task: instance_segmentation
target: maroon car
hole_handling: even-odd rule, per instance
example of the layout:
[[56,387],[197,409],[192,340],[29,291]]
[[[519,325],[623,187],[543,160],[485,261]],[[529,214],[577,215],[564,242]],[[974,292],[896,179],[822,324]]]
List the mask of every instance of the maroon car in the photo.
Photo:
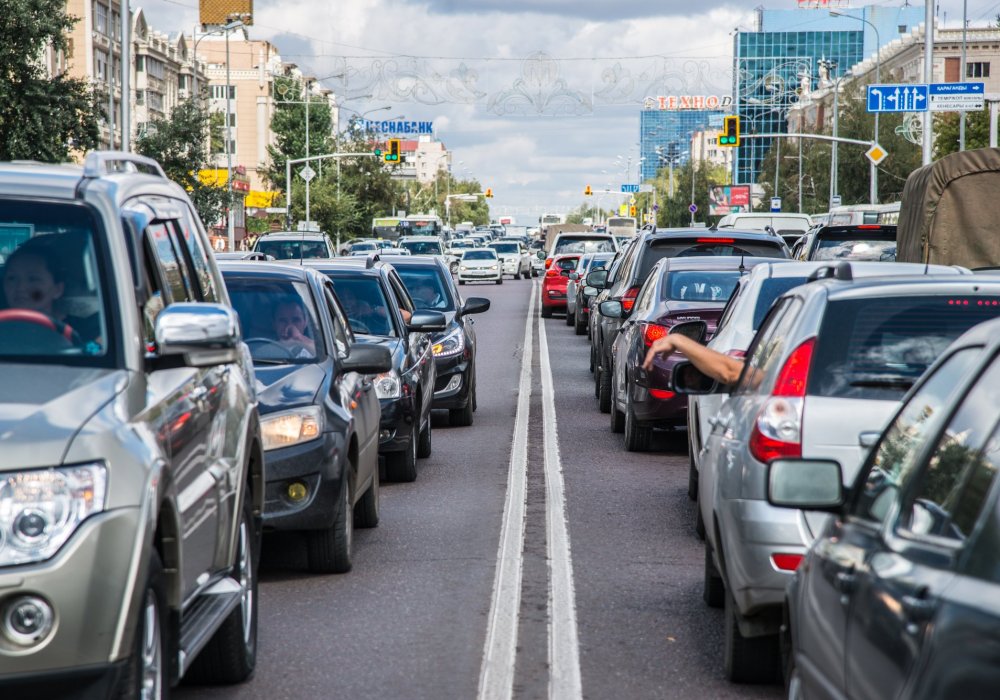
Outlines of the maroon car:
[[[653,428],[673,428],[685,425],[687,414],[687,398],[669,391],[672,369],[682,358],[675,354],[657,358],[651,371],[645,372],[641,366],[650,345],[678,324],[691,321],[705,323],[704,341],[712,338],[723,309],[741,275],[747,273],[756,264],[774,259],[730,257],[663,258],[655,265],[638,294],[631,312],[624,311],[618,301],[601,302],[601,315],[623,318],[622,325],[612,347],[614,372],[612,377],[611,424],[613,432],[625,432],[625,448],[630,451],[648,450]],[[700,323],[690,328],[697,330]]]

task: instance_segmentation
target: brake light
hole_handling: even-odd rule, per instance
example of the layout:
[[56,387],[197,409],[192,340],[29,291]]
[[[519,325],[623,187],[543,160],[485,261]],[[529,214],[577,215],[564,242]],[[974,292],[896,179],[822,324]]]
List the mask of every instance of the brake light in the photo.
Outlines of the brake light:
[[815,338],[810,338],[797,347],[789,356],[778,375],[771,397],[765,402],[754,424],[748,443],[749,450],[756,460],[766,463],[781,457],[792,458],[801,457],[802,423],[804,400],[811,361],[815,344]]
[[705,238],[697,238],[697,243],[712,243],[731,244],[735,243],[735,238],[711,238],[707,237]]
[[546,269],[550,268],[553,262],[553,258],[546,258],[544,265]]
[[667,400],[671,399],[675,397],[675,393],[671,391],[658,389],[649,389],[649,393],[652,398],[660,400]]
[[669,329],[665,326],[653,323],[643,323],[643,340],[646,347],[650,346],[657,340],[664,337],[669,333]]
[[792,572],[796,571],[804,559],[804,555],[800,554],[780,553],[775,553],[770,556],[773,565],[779,570]]
[[620,299],[624,311],[631,312],[640,287],[630,287]]
[[875,229],[879,229],[883,228],[879,225],[868,224],[866,225],[857,225],[856,228],[859,229],[864,229],[868,230]]
[[551,267],[546,272],[546,277],[558,277],[560,274],[559,268]]

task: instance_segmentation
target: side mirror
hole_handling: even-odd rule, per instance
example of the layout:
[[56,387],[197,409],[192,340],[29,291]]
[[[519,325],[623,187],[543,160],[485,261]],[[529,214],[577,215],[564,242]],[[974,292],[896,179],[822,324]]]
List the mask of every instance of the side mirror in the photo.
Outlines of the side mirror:
[[547,257],[544,250],[538,250],[537,254],[536,252],[536,257],[541,260],[543,260]]
[[410,331],[419,332],[436,332],[445,330],[447,323],[445,316],[441,312],[423,310],[425,311],[415,311],[412,315],[411,319],[407,326]]
[[231,308],[222,304],[204,303],[174,303],[163,309],[157,316],[154,328],[158,357],[183,358],[183,364],[192,367],[207,367],[232,363],[238,359],[241,334],[237,313]]
[[683,335],[699,343],[703,343],[707,332],[707,323],[702,320],[697,320],[680,323],[673,326],[669,332],[671,334],[676,334]]
[[343,371],[351,371],[363,374],[379,374],[390,371],[392,367],[392,356],[388,348],[378,345],[359,343],[354,343],[349,348],[348,356],[339,362]]
[[702,372],[690,362],[681,362],[674,367],[671,377],[671,388],[676,394],[693,395],[701,395],[719,393],[724,392],[724,387],[715,380]]
[[480,298],[473,297],[466,299],[465,303],[459,310],[459,315],[466,315],[482,313],[490,309],[491,301],[485,298]]
[[768,464],[767,499],[770,504],[778,507],[830,512],[839,512],[844,502],[844,490],[842,484],[842,472],[840,464],[834,460],[814,459],[776,459]]
[[616,300],[609,300],[600,303],[598,307],[600,314],[605,317],[618,319],[624,317],[624,309],[622,303]]
[[577,281],[581,278],[580,277],[579,273],[575,271],[570,271],[568,275],[569,279],[573,281]]
[[601,290],[607,286],[607,279],[608,273],[606,269],[597,269],[587,274],[586,281],[587,285]]
[[599,294],[599,290],[592,286],[587,285],[583,287],[582,293],[584,297],[591,298],[595,297]]

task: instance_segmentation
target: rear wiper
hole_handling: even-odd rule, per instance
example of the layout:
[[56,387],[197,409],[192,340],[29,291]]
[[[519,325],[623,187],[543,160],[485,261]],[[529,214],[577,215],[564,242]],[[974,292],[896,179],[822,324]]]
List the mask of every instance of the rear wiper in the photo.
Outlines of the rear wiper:
[[270,359],[254,358],[253,360],[254,364],[269,365],[280,365],[291,364],[286,360]]
[[857,387],[882,388],[897,388],[908,389],[913,386],[915,379],[903,377],[873,377],[871,378],[860,379],[850,382],[850,386]]

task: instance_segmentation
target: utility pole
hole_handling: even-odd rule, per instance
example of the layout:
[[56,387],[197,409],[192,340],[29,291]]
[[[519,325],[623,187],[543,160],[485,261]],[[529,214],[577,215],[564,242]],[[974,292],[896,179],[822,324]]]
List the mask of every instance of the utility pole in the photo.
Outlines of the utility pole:
[[[967,0],[963,0],[963,15],[962,44],[960,66],[960,81],[966,80],[967,67],[967,28],[968,24],[967,15]],[[964,110],[960,112],[959,137],[959,151],[964,151],[966,146],[966,113]]]
[[[121,120],[120,124],[122,132],[121,143],[121,150],[125,152],[131,152],[131,140],[130,125],[131,121],[130,98],[131,87],[130,83],[131,55],[130,24],[131,17],[129,4],[127,0],[121,0],[120,5],[120,46],[120,64],[122,77],[121,82]],[[109,91],[113,94],[113,57],[109,69]],[[113,118],[109,113],[109,119],[111,124],[110,139],[113,148],[114,141],[113,126]]]
[[[929,84],[933,82],[934,6],[934,0],[925,0],[925,22],[924,71],[923,82]],[[932,112],[928,111],[923,113],[922,146],[922,162],[924,166],[932,163],[933,125]]]

